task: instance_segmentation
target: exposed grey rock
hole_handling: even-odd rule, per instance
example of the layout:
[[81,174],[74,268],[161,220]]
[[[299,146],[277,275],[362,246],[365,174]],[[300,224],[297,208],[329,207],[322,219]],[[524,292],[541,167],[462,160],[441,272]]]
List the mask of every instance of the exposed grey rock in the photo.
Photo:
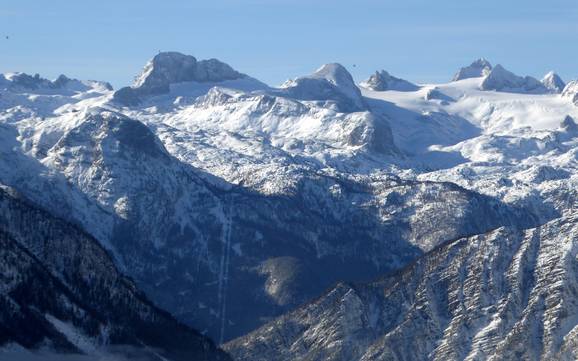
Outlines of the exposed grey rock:
[[564,120],[561,123],[561,128],[565,131],[571,133],[578,133],[578,126],[575,121],[571,116],[566,116]]
[[457,81],[470,78],[474,78],[483,77],[488,75],[492,69],[492,65],[484,58],[479,58],[481,59],[476,60],[470,65],[466,67],[461,68],[453,77],[452,81]]
[[407,91],[409,92],[418,90],[420,87],[410,82],[403,79],[397,78],[391,75],[385,70],[377,71],[371,77],[361,84],[364,87],[376,91],[384,91],[388,90],[403,91]]
[[484,79],[481,85],[481,90],[492,90],[510,92],[532,93],[537,94],[547,93],[548,90],[541,82],[534,78],[529,76],[521,77],[510,72],[498,64],[490,71]]
[[171,84],[176,84],[186,82],[221,82],[227,80],[236,80],[247,76],[236,71],[228,65],[215,59],[211,59],[198,61],[195,57],[175,52],[164,52],[157,55],[147,63],[142,72],[136,79],[132,86],[119,89],[114,95],[114,100],[125,105],[135,105],[141,102],[144,97],[155,95],[165,94],[169,92]]

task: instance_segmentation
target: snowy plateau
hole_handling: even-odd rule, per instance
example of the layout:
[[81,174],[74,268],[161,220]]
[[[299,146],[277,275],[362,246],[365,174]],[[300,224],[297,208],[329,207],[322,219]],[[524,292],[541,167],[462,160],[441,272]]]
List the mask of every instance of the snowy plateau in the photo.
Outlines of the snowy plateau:
[[342,64],[325,64],[312,73],[272,87],[216,59],[202,60],[172,51],[152,57],[131,86],[115,90],[107,82],[70,79],[63,75],[54,80],[19,72],[0,76],[0,359],[126,360],[389,360],[576,360],[578,351],[578,79],[567,83],[551,71],[541,79],[518,75],[483,58],[457,71],[453,79],[441,84],[416,84],[379,70],[358,84]]

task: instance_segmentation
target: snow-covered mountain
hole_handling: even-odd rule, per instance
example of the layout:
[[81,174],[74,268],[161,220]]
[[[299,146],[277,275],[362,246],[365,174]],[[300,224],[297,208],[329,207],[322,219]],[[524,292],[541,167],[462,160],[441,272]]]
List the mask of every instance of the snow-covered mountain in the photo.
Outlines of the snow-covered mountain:
[[334,63],[324,65],[311,75],[302,77],[285,82],[281,87],[284,94],[294,99],[319,102],[326,101],[335,106],[338,111],[346,113],[360,111],[366,108],[359,89],[355,83],[351,75],[341,64]]
[[555,93],[562,93],[566,85],[566,84],[561,78],[559,75],[552,71],[549,71],[543,78],[541,82],[550,92]]
[[[572,219],[577,197],[576,156],[578,139],[577,112],[572,81],[560,95],[552,86],[560,86],[554,75],[538,84],[481,60],[462,70],[447,84],[420,84],[411,89],[390,86],[393,77],[378,73],[375,84],[385,80],[388,86],[358,86],[343,65],[327,64],[311,74],[289,80],[279,88],[271,87],[216,60],[197,61],[194,57],[176,53],[159,53],[146,66],[133,85],[115,92],[102,82],[52,81],[18,75],[31,86],[14,85],[15,74],[0,77],[0,182],[11,187],[53,215],[78,225],[109,251],[116,264],[151,300],[185,323],[221,342],[243,335],[319,296],[337,282],[365,282],[410,264],[449,241],[506,227],[512,231],[533,228],[562,217]],[[247,355],[241,346],[235,346],[234,354]]]
[[484,78],[480,85],[480,89],[485,90],[493,90],[507,92],[513,92],[539,94],[547,92],[560,94],[566,85],[559,75],[552,71],[548,72],[540,81],[530,76],[520,77],[509,71],[499,64],[493,67],[490,62],[482,57],[466,67],[461,68],[454,76],[453,81],[457,81],[474,78]]
[[227,344],[225,348],[237,360],[517,360],[574,360],[578,355],[578,326],[575,315],[578,311],[577,260],[578,251],[577,218],[571,216],[557,219],[539,227],[523,231],[506,228],[500,228],[489,233],[452,241],[437,248],[407,267],[377,281],[365,284],[341,283],[320,298],[264,326],[251,334]]
[[511,92],[531,93],[538,94],[547,92],[548,88],[541,82],[534,78],[529,76],[521,77],[507,70],[499,64],[490,70],[490,71],[485,77],[481,85],[481,90],[493,90]]

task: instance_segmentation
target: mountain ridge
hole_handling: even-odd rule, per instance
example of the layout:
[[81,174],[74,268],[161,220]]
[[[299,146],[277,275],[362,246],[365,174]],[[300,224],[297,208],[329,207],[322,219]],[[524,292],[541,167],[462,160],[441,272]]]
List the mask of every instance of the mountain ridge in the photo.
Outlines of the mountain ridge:
[[[240,337],[308,304],[337,282],[343,282],[336,300],[350,291],[347,285],[364,283],[428,257],[449,240],[468,236],[470,241],[485,237],[487,232],[500,226],[515,232],[572,217],[578,198],[576,108],[571,81],[560,95],[554,73],[543,82],[531,81],[481,59],[460,73],[456,82],[418,85],[410,91],[359,86],[344,66],[330,62],[312,74],[298,77],[275,89],[220,62],[204,62],[183,54],[162,53],[150,62],[127,92],[134,103],[119,101],[118,92],[98,85],[54,91],[38,77],[43,86],[12,88],[6,78],[0,77],[0,180],[55,216],[81,227],[111,254],[118,269],[132,279],[148,298],[182,322],[221,342]],[[366,340],[349,346],[358,353],[367,345]],[[364,299],[353,293],[350,300],[361,307]],[[471,267],[484,267],[481,258],[471,260]],[[341,333],[334,343],[346,343],[348,339]],[[334,322],[330,314],[319,321]],[[468,343],[461,339],[454,344],[460,347]],[[429,298],[425,305],[441,304]],[[458,335],[468,338],[466,332],[459,328]],[[397,355],[412,355],[410,348]],[[412,299],[397,298],[400,305]],[[371,337],[387,336],[381,331]]]

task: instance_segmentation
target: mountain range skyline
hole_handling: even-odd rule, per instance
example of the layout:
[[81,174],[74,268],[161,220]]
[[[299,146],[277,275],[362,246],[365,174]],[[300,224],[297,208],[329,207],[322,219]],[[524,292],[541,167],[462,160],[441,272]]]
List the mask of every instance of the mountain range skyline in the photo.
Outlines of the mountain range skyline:
[[4,0],[0,6],[0,361],[511,361],[578,361],[578,50],[578,3],[574,0],[399,1],[289,0],[136,1]]
[[572,61],[577,55],[573,46],[564,46],[576,41],[578,34],[578,4],[569,0],[557,0],[546,3],[535,0],[503,2],[495,0],[464,5],[453,2],[432,3],[422,0],[399,2],[382,2],[367,0],[353,4],[344,1],[330,2],[325,0],[314,2],[278,0],[273,4],[256,0],[200,2],[176,1],[164,7],[150,1],[117,3],[111,0],[81,5],[62,0],[49,4],[30,1],[6,0],[0,12],[0,54],[0,72],[20,71],[41,74],[51,79],[64,72],[74,78],[107,80],[117,88],[129,84],[141,61],[161,51],[173,50],[203,58],[215,57],[271,85],[277,85],[290,78],[305,74],[328,62],[339,62],[349,69],[356,80],[360,81],[376,70],[384,69],[413,82],[441,82],[451,77],[459,66],[482,56],[529,75],[540,77],[552,69],[566,79],[578,79],[578,73]]

